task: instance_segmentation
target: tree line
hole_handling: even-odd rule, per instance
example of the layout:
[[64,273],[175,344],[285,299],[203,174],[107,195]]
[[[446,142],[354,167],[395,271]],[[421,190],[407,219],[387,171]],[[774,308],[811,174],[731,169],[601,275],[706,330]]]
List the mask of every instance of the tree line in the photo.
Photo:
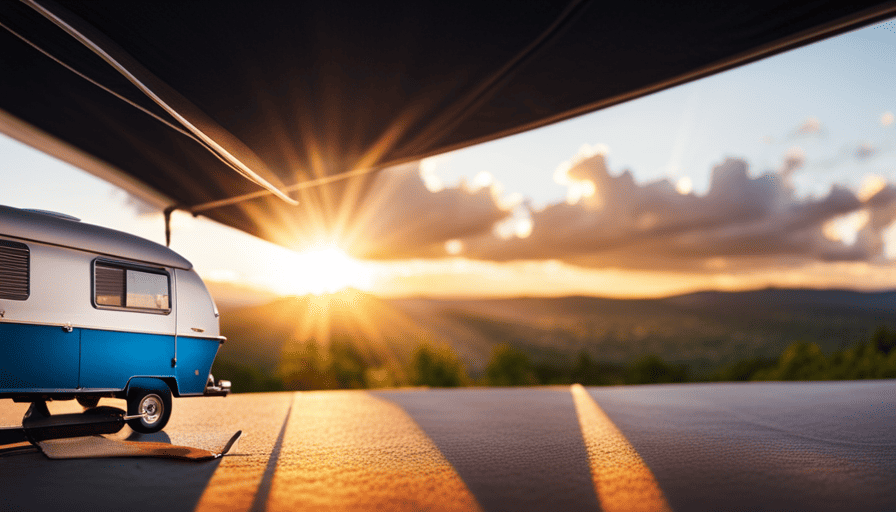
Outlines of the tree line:
[[292,390],[357,389],[407,386],[450,387],[469,386],[523,386],[580,384],[593,386],[604,385],[739,381],[839,380],[896,378],[896,331],[881,326],[868,339],[826,355],[817,344],[804,339],[792,343],[776,358],[751,358],[738,361],[702,375],[695,375],[688,366],[669,362],[656,355],[645,355],[626,364],[611,363],[597,360],[584,350],[565,360],[537,361],[524,351],[507,343],[494,346],[483,374],[473,379],[458,354],[449,346],[423,343],[416,348],[407,366],[370,363],[350,340],[334,339],[326,349],[311,341],[295,352],[287,353],[276,372],[268,373],[259,368],[226,361],[216,363],[214,369],[220,376],[232,381],[235,392]]

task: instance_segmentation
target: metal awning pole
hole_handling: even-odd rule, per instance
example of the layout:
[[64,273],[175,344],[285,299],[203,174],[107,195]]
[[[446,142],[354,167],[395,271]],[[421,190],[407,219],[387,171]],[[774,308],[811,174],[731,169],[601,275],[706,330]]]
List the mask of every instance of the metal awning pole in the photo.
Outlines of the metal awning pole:
[[168,206],[163,212],[164,216],[165,228],[165,233],[166,247],[170,247],[171,232],[171,228],[170,224],[171,220],[171,214],[178,208],[175,206]]

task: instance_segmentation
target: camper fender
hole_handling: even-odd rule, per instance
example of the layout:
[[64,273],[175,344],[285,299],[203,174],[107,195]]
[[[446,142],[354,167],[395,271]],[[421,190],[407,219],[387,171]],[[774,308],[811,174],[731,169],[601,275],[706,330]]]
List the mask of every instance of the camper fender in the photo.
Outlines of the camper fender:
[[[128,382],[124,391],[125,397],[129,393],[131,389],[136,388],[166,392],[170,391],[174,396],[178,396],[176,383],[173,379],[169,379],[161,377],[132,377]],[[173,382],[168,382],[170,380]]]

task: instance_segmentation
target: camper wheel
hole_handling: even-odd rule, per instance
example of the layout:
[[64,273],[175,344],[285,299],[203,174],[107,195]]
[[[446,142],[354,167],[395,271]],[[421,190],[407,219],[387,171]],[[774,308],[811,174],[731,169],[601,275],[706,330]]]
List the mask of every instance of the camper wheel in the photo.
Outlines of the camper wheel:
[[85,409],[89,409],[97,407],[100,397],[94,396],[77,396],[77,402]]
[[126,422],[135,431],[141,433],[153,433],[162,430],[170,418],[172,403],[170,390],[150,389],[132,387],[128,390],[127,403],[127,412],[129,416],[141,415],[140,418],[131,419]]

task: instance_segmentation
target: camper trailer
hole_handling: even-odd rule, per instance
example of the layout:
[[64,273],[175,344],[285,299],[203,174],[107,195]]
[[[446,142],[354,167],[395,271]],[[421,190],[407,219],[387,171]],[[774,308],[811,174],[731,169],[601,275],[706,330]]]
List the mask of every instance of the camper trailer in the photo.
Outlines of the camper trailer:
[[29,403],[44,400],[75,399],[87,409],[95,407],[102,396],[127,400],[128,424],[138,432],[148,433],[162,430],[171,415],[172,396],[226,396],[231,389],[228,381],[215,383],[210,371],[219,347],[226,339],[220,335],[217,308],[202,281],[187,260],[166,247],[132,235],[89,224],[63,214],[0,206],[0,397]]

